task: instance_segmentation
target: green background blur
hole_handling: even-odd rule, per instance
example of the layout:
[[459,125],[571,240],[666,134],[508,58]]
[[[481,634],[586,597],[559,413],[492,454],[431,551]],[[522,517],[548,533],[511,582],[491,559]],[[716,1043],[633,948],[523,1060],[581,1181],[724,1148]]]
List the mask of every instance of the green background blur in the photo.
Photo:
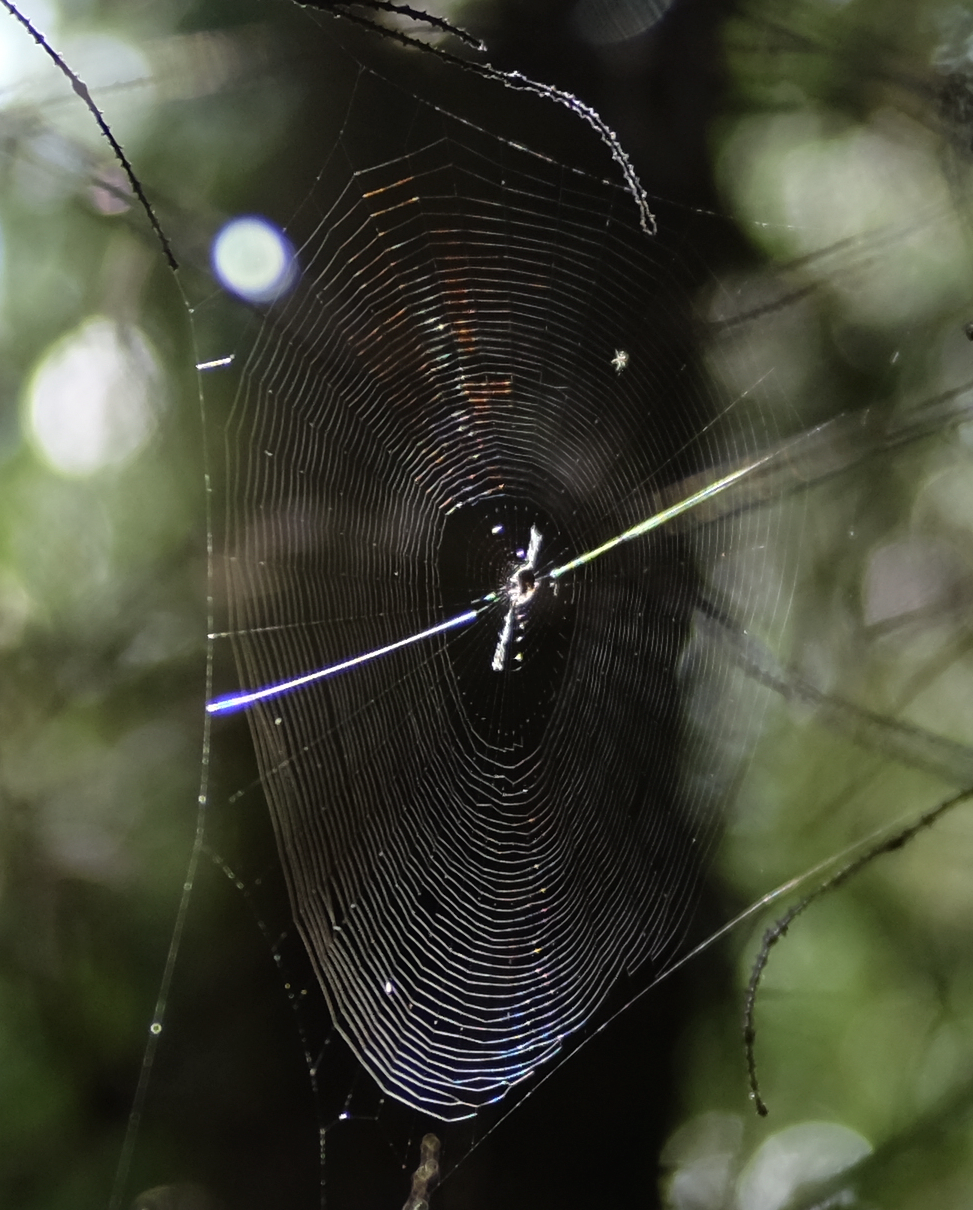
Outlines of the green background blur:
[[[23,7],[87,83],[134,164],[182,263],[177,283],[90,115],[12,17],[0,29],[0,1207],[28,1210],[108,1204],[195,837],[206,663],[207,531],[196,358],[219,355],[234,326],[193,330],[185,299],[204,304],[219,288],[208,278],[208,244],[230,216],[258,211],[284,223],[327,153],[315,140],[315,106],[344,104],[345,79],[322,78],[302,13],[283,3],[54,0]],[[866,404],[897,414],[973,378],[970,141],[973,131],[973,7],[941,0],[662,5],[631,0],[517,4],[482,0],[441,12],[481,33],[495,62],[575,90],[617,130],[651,192],[683,208],[726,215],[722,243],[703,249],[713,281],[698,305],[713,320],[718,294],[762,318],[741,328],[716,324],[699,349],[729,393],[747,389],[768,369],[802,428]],[[973,807],[963,807],[808,911],[773,954],[757,1008],[758,1063],[770,1117],[758,1120],[748,1103],[739,1017],[759,934],[782,908],[749,919],[683,973],[650,1037],[624,1039],[663,1055],[643,1119],[585,1092],[583,1069],[564,1065],[586,1149],[584,1181],[551,1174],[553,1147],[524,1128],[517,1162],[494,1139],[435,1195],[443,1207],[589,1205],[670,1205],[678,1210],[767,1210],[810,1204],[973,1207]],[[956,426],[779,505],[780,565],[801,552],[796,596],[776,651],[823,691],[973,745],[970,591],[973,580],[973,435]],[[318,1108],[309,1096],[299,1033],[257,919],[206,854],[176,962],[171,1005],[123,1200],[160,1210],[318,1205]],[[737,729],[739,775],[703,911],[715,927],[778,885],[947,797],[954,788],[824,726],[813,707],[766,697],[760,727]],[[90,358],[101,358],[102,444],[44,427],[44,402],[70,386],[82,397]],[[415,76],[415,90],[449,109],[465,85],[408,53],[345,30],[356,51]],[[739,702],[698,698],[696,724],[725,740],[727,718],[754,705],[742,687]],[[399,1205],[372,1191],[364,1172],[334,1186],[333,1210]],[[528,145],[546,136],[540,108],[503,98],[504,118]],[[261,1114],[270,1086],[287,1110]]]

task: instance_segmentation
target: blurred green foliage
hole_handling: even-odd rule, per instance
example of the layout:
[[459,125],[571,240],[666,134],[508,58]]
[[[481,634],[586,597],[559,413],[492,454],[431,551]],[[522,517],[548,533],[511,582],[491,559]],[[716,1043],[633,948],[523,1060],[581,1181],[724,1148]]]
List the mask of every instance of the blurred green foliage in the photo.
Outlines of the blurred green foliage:
[[[321,168],[309,98],[322,95],[300,53],[301,15],[283,4],[83,3],[23,6],[87,82],[132,160],[183,265],[175,281],[108,148],[66,83],[11,19],[0,34],[2,298],[0,328],[0,1204],[35,1209],[104,1204],[113,1185],[195,833],[205,672],[207,531],[195,358],[219,351],[220,330],[201,354],[185,303],[211,294],[209,240],[231,214],[264,209],[284,221],[296,184]],[[720,103],[705,115],[718,206],[738,222],[740,243],[713,271],[761,322],[717,330],[721,364],[741,367],[728,391],[748,390],[763,370],[788,403],[784,427],[803,429],[843,409],[875,404],[897,415],[973,377],[965,324],[973,319],[969,170],[972,10],[944,0],[755,0],[738,4],[719,27]],[[677,1098],[658,1197],[679,1210],[776,1210],[854,1193],[856,1205],[967,1207],[973,1176],[970,1105],[973,1070],[973,810],[964,807],[812,908],[774,951],[757,1005],[757,1061],[771,1116],[760,1122],[748,1110],[739,1018],[759,933],[780,908],[732,933],[697,1001],[676,1045]],[[758,636],[824,692],[973,744],[973,673],[967,604],[973,572],[969,426],[944,432],[780,505],[777,529],[782,569],[800,541],[800,576],[785,628]],[[761,732],[749,736],[713,879],[725,915],[948,796],[950,786],[824,726],[812,706],[765,699]],[[209,1063],[227,1089],[205,1106],[216,1117],[261,1096],[262,1066],[301,1069],[300,1040],[255,1042],[294,1023],[237,1020],[252,979],[274,979],[266,940],[207,948],[234,910],[224,889],[200,890],[182,960],[186,984],[202,973],[222,1015],[216,1032],[176,1004],[165,1026],[188,1038],[182,1065],[159,1076],[175,1086]],[[128,350],[142,340],[152,362],[142,438],[86,474],[64,470],[37,432],[35,393],[40,367],[99,318]],[[201,1187],[212,1165],[163,1106],[139,1130],[136,1175],[157,1186],[145,1206],[206,1205]],[[640,104],[605,82],[630,50],[585,47],[607,113],[623,113],[639,144]],[[309,1096],[268,1136],[315,1168],[316,1115]],[[272,1146],[249,1137],[242,1115],[221,1119],[229,1151]],[[237,1192],[239,1205],[288,1204],[288,1191],[269,1183]],[[519,17],[482,4],[477,12],[515,45]],[[235,1072],[220,1048],[237,1029],[255,1070]],[[644,1205],[656,1199],[656,1157],[646,1151]],[[707,705],[714,736],[740,703]],[[556,41],[571,19],[565,5],[541,28]],[[681,5],[647,37],[664,47]]]
[[[713,127],[716,171],[723,195],[768,263],[741,286],[753,296],[786,299],[748,340],[750,353],[785,376],[788,401],[810,425],[840,406],[874,405],[893,417],[970,381],[973,360],[964,331],[971,305],[969,126],[956,120],[956,99],[968,91],[973,13],[961,5],[757,2],[740,5],[724,31],[729,76],[728,107]],[[964,804],[900,851],[881,856],[859,876],[808,909],[774,950],[757,1000],[756,1054],[769,1116],[763,1121],[741,1107],[738,1014],[723,996],[702,1005],[681,1043],[685,1114],[691,1121],[672,1141],[663,1188],[668,1206],[700,1208],[854,1204],[893,1207],[966,1206],[973,1180],[969,1118],[973,1056],[970,883],[973,813]],[[787,629],[777,648],[809,681],[835,696],[969,744],[973,725],[968,594],[970,558],[969,433],[966,425],[810,490],[802,503],[804,562]],[[886,751],[863,752],[808,703],[774,704],[743,778],[717,865],[743,904],[839,853],[853,855],[951,793],[945,781],[903,766]],[[762,929],[783,911],[778,903],[735,937],[736,1001],[739,1007]],[[795,1130],[816,1122],[841,1126],[862,1140],[858,1156]]]
[[[5,15],[1,33],[3,278],[0,335],[3,400],[0,518],[0,1200],[5,1206],[46,1207],[106,1204],[119,1158],[194,835],[205,680],[207,543],[194,346],[185,300],[107,144],[64,80],[19,25]],[[23,8],[90,86],[166,223],[178,233],[185,280],[206,271],[207,244],[238,193],[272,150],[291,103],[291,89],[263,67],[273,53],[273,34],[257,40],[254,14],[241,5],[220,17],[179,4],[38,4]],[[150,1130],[143,1139],[165,1170],[182,1164]],[[81,415],[99,438],[86,454]],[[93,350],[90,325],[106,336]]]

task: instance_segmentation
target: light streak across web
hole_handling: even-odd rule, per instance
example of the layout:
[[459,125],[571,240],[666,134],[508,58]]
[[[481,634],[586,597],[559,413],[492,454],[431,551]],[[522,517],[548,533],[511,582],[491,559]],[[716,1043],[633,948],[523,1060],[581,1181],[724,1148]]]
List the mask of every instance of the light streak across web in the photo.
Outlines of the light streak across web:
[[[227,714],[246,709],[256,702],[271,699],[340,673],[449,630],[470,624],[493,602],[498,599],[498,593],[492,592],[476,601],[476,607],[405,638],[306,674],[254,690],[238,692],[212,700],[205,706],[208,714]],[[538,580],[555,580],[607,553],[619,545],[653,531],[728,489],[769,462],[777,460],[782,453],[777,449],[719,478],[673,505],[655,513],[650,517],[597,547],[539,576]],[[530,551],[523,566],[531,568],[538,552],[540,536],[532,527]],[[505,648],[510,636],[513,607],[507,615],[507,625],[501,634],[498,649]],[[497,659],[495,655],[493,667],[497,670]]]
[[[964,388],[929,409],[921,410],[910,422],[865,442],[857,452],[849,453],[838,439],[850,422],[856,429],[868,429],[862,422],[869,412],[840,416],[799,439],[776,448],[723,475],[598,546],[538,576],[537,581],[555,581],[625,543],[650,533],[714,498],[760,470],[805,463],[808,483],[855,461],[874,446],[895,445],[916,438],[928,430],[931,412],[936,425],[963,420],[969,413],[968,389]],[[474,608],[400,640],[318,670],[255,690],[235,693],[207,702],[206,709],[209,714],[226,714],[245,709],[257,701],[267,700],[342,672],[451,629],[468,625],[504,594],[492,591],[474,602]],[[511,605],[492,665],[496,671],[503,669],[503,655],[511,637],[514,609]],[[531,542],[524,567],[533,570],[539,550],[540,534],[532,527]],[[828,450],[828,457],[822,462],[822,450]]]
[[[872,434],[849,449],[846,440],[849,428],[868,433],[868,411],[840,416],[795,440],[770,450],[718,478],[603,543],[557,567],[537,575],[537,581],[556,580],[588,564],[621,545],[656,530],[718,496],[757,472],[784,469],[790,473],[803,466],[805,484],[846,467],[873,449],[908,441],[927,432],[931,414],[938,428],[945,422],[957,422],[968,416],[970,407],[965,389],[930,409],[922,410],[909,422],[889,431]],[[225,714],[245,709],[257,701],[270,699],[342,672],[451,629],[469,625],[505,593],[494,591],[478,599],[471,609],[417,633],[313,672],[252,691],[242,691],[212,700],[205,707],[209,714]],[[539,549],[540,535],[532,528],[531,544],[524,567],[532,569]],[[513,617],[511,608],[497,651],[505,650],[511,636]],[[775,491],[782,490],[783,484],[775,484]]]
[[554,580],[590,562],[620,545],[653,531],[709,499],[721,493],[768,462],[775,454],[769,454],[724,476],[675,504],[656,513],[650,517],[595,548],[546,573],[548,578]]
[[206,711],[211,714],[226,714],[242,710],[259,701],[271,699],[342,672],[445,631],[472,623],[484,607],[472,609],[436,625],[397,641],[292,679],[255,690],[236,693],[212,700],[206,704]]

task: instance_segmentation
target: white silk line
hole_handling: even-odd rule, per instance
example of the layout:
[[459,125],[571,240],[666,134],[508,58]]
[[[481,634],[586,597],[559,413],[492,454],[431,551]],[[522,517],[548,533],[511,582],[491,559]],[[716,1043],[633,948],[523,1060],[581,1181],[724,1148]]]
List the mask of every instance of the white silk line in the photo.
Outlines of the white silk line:
[[718,494],[763,466],[776,455],[776,451],[721,478],[674,505],[665,509],[599,546],[552,570],[547,574],[551,579],[555,579],[588,563],[621,544],[658,528],[706,500]]
[[248,707],[255,702],[272,698],[354,667],[452,628],[470,623],[476,618],[483,607],[479,610],[471,610],[408,637],[341,662],[289,680],[251,691],[234,694],[212,700],[206,704],[207,714],[231,713]]

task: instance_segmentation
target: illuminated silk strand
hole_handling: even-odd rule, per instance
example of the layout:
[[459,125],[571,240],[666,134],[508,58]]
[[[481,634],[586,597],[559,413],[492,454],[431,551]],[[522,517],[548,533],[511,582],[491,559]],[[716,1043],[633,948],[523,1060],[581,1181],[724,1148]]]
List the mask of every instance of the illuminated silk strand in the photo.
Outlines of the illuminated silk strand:
[[233,694],[212,700],[205,706],[209,714],[226,714],[245,709],[256,702],[273,698],[357,666],[453,628],[469,624],[475,619],[485,606],[471,610],[403,639],[346,660],[286,681],[267,686],[257,690]]
[[664,509],[597,547],[550,571],[547,576],[553,580],[589,563],[620,545],[651,532],[709,499],[717,495],[767,463],[773,455],[768,455],[723,477],[674,505]]
[[[757,471],[804,461],[816,470],[808,479],[844,468],[849,460],[849,454],[835,455],[835,449],[842,450],[845,444],[836,440],[850,421],[860,430],[869,414],[867,408],[863,413],[839,417],[804,436],[775,449],[726,474],[602,544],[537,577],[554,581],[588,564],[617,547],[657,529],[718,496]],[[207,703],[206,709],[209,714],[231,713],[248,708],[253,703],[275,697],[339,673],[451,629],[471,624],[500,594],[493,592],[483,597],[473,609],[400,640],[299,677],[251,691],[234,693]],[[882,436],[872,435],[875,446],[897,445],[923,435],[931,428],[963,420],[970,414],[969,388],[965,387],[941,399]],[[510,609],[500,638],[493,668],[503,668],[503,657],[511,634],[514,608]],[[540,537],[532,527],[531,546],[524,566],[533,569],[539,546]],[[849,461],[854,461],[869,449],[868,443]]]
[[[250,691],[239,692],[215,699],[206,704],[206,711],[211,714],[227,714],[246,709],[256,702],[271,699],[342,672],[446,631],[470,624],[498,597],[495,592],[483,598],[484,604],[405,638],[307,674]],[[723,491],[767,462],[774,454],[769,455],[725,476],[676,504],[663,510],[607,542],[552,570],[539,578],[556,579],[592,561],[623,543],[648,533]],[[533,528],[531,551],[524,566],[532,568],[540,537]],[[506,629],[499,640],[504,649],[508,639],[512,612],[511,608]]]

